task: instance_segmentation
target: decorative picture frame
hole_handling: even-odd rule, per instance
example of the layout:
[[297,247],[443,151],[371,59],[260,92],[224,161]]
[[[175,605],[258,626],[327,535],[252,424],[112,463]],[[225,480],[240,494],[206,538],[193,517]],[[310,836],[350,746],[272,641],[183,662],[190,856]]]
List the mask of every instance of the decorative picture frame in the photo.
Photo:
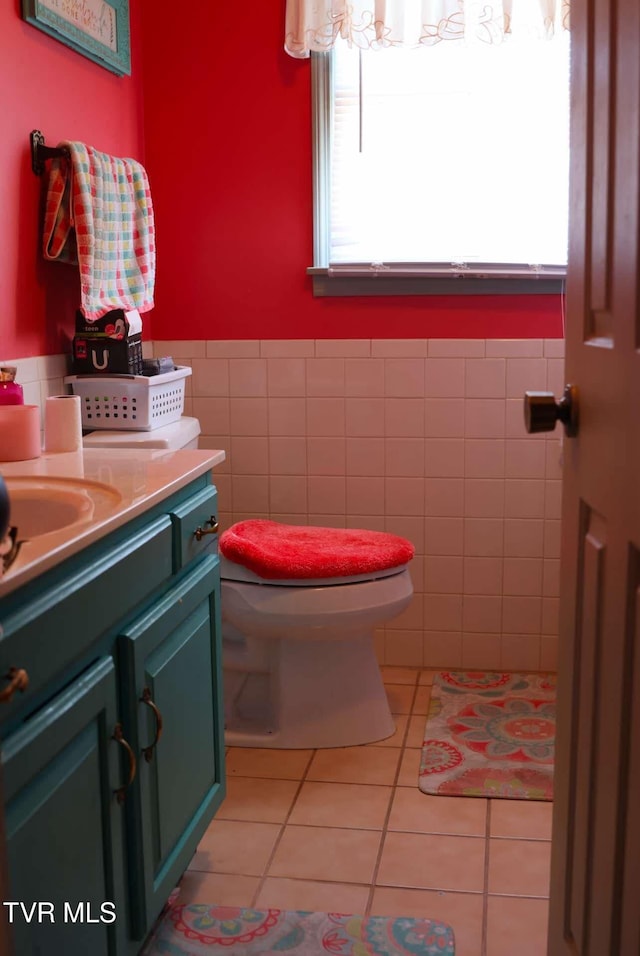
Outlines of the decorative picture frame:
[[129,0],[22,0],[22,13],[23,19],[61,42],[119,76],[131,74],[130,50]]

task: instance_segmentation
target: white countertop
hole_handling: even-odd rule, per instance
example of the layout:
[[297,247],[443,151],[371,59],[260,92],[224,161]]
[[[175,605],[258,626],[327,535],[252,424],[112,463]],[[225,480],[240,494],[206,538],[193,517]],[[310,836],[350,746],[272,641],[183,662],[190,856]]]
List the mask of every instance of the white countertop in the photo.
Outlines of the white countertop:
[[116,489],[120,500],[104,495],[104,504],[96,506],[90,518],[24,542],[15,561],[0,579],[0,598],[149,509],[225,460],[224,450],[104,449],[98,448],[72,453],[44,454],[39,458],[27,461],[0,462],[0,474],[6,479],[18,477],[31,478],[37,477],[82,479]]

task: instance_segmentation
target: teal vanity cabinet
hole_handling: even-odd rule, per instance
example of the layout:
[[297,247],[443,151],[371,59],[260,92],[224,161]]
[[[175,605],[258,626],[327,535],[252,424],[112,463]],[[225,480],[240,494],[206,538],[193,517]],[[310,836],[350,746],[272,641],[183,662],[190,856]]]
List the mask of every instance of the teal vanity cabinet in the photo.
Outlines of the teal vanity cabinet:
[[[3,767],[13,937],[16,955],[131,956],[138,953],[169,895],[183,873],[224,796],[224,772],[219,563],[215,531],[216,491],[207,473],[161,503],[0,600],[0,744]],[[24,693],[10,691],[25,672],[29,679]]]

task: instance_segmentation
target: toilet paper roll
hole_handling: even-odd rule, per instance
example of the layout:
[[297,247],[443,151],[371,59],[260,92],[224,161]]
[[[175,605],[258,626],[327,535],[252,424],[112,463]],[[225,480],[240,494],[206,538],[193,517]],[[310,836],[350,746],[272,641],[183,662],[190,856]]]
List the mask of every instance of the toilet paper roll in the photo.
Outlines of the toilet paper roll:
[[41,456],[40,406],[36,405],[8,405],[0,407],[0,461],[17,461],[34,459]]
[[81,400],[79,395],[58,395],[47,397],[45,405],[45,416],[44,439],[46,453],[75,452],[82,450]]

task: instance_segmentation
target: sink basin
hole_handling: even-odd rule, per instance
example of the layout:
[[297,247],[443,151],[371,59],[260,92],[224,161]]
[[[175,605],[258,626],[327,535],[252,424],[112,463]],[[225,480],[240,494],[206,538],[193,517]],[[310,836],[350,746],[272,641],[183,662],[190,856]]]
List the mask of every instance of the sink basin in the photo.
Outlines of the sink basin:
[[17,540],[26,541],[55,532],[76,524],[89,522],[95,518],[106,516],[121,499],[120,493],[110,485],[78,478],[26,477],[5,478],[10,500],[10,525],[17,528]]

